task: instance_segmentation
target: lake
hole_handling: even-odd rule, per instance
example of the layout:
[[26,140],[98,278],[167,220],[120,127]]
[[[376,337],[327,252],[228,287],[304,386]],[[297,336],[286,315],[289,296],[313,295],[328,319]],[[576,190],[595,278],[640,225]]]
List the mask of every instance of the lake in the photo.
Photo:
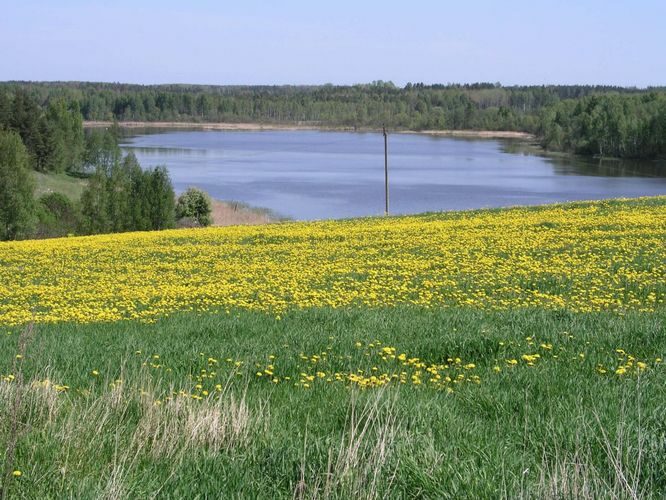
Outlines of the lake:
[[[383,136],[378,133],[295,131],[179,131],[140,133],[126,138],[122,145],[124,150],[134,152],[143,167],[166,165],[177,193],[195,185],[217,199],[241,201],[251,205],[268,208],[281,215],[300,220],[379,215],[384,212],[384,177]],[[666,162],[631,162],[546,156],[520,142],[504,140],[446,138],[414,134],[390,134],[389,141],[390,212],[394,214],[539,204],[568,201],[666,194]]]

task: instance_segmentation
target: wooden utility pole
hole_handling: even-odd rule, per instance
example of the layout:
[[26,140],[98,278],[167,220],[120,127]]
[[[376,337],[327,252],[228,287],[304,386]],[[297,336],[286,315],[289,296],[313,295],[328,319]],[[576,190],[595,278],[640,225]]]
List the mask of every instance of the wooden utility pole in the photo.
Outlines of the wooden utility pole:
[[385,126],[383,126],[384,147],[385,171],[385,216],[389,216],[389,194],[388,173],[388,157],[387,138],[387,134]]

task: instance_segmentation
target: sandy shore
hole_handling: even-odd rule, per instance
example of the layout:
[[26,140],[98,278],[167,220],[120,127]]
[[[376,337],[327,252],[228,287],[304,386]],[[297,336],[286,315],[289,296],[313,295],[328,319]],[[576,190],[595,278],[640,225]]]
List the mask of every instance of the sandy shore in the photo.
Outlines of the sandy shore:
[[536,138],[535,136],[526,132],[510,131],[489,131],[467,130],[425,130],[416,132],[407,131],[403,133],[411,133],[450,137],[473,138],[502,139],[523,139],[527,140]]
[[[125,121],[117,123],[120,127],[129,129],[142,128],[181,129],[216,130],[245,131],[280,130],[288,131],[309,130],[336,131],[379,131],[374,129],[355,129],[351,127],[330,127],[302,124],[269,124],[247,123],[211,123],[189,122],[150,122]],[[505,139],[534,139],[533,135],[525,132],[505,131],[452,130],[425,130],[421,131],[400,131],[396,133],[408,133],[413,134],[468,138]],[[113,122],[103,121],[85,121],[84,128],[98,128],[111,126]]]
[[[120,127],[132,129],[137,128],[183,129],[214,130],[258,131],[265,130],[329,130],[350,131],[354,128],[336,127],[327,127],[312,125],[286,124],[269,124],[247,123],[212,123],[190,122],[146,122],[124,121],[122,122],[117,122]],[[84,128],[98,128],[111,126],[113,122],[103,121],[84,121]]]

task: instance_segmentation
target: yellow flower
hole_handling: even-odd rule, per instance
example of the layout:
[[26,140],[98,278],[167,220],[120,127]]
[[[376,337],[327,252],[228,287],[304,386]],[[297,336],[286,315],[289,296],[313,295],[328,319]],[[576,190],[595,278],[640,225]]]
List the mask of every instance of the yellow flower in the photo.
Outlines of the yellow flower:
[[[663,218],[666,197],[609,204],[603,201],[563,206],[478,212],[473,214],[448,213],[435,215],[316,222],[119,234],[4,243],[0,247],[0,280],[10,292],[3,297],[0,325],[22,325],[34,319],[36,323],[74,322],[83,323],[129,320],[149,322],[178,311],[230,311],[234,308],[263,311],[277,318],[293,308],[332,308],[412,305],[423,307],[466,307],[492,310],[536,307],[584,312],[605,311],[654,311],[665,305],[661,291],[662,273]],[[393,276],[409,276],[410,283],[419,283],[419,293],[386,277],[379,271],[388,269]],[[545,238],[540,224],[545,220],[558,225],[558,238]],[[184,274],[197,282],[197,287],[182,286]],[[428,262],[452,262],[453,266],[426,266],[425,255]],[[553,277],[562,282],[555,294],[550,286]],[[68,280],[59,279],[63,268],[71,271]],[[572,246],[581,251],[562,253],[560,248]],[[632,282],[633,287],[616,287],[621,282]],[[180,258],[163,260],[165,253]],[[638,273],[635,264],[639,259],[643,263]]]
[[99,375],[99,371],[98,370],[94,370],[90,373],[94,376],[98,376]]
[[18,477],[22,476],[22,472],[19,470],[14,470],[12,473],[12,474],[14,477]]

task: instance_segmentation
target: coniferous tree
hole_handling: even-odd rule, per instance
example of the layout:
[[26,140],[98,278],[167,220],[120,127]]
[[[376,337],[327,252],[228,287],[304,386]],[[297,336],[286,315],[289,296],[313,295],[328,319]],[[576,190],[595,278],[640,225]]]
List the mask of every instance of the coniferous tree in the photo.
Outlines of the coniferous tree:
[[45,167],[44,157],[46,149],[43,143],[43,135],[45,131],[40,109],[36,101],[24,90],[18,89],[14,94],[10,121],[10,129],[15,131],[19,134],[24,145],[30,157],[33,168],[43,171]]
[[166,167],[160,166],[146,171],[147,179],[147,197],[149,208],[149,212],[150,228],[156,230],[166,229],[175,227],[175,195],[169,175]]
[[4,91],[0,90],[0,129],[10,129],[10,124],[12,112],[12,103],[8,93]]
[[130,184],[130,198],[131,202],[129,208],[128,221],[128,230],[134,230],[143,231],[151,229],[148,193],[148,176],[141,168],[139,163],[134,154],[130,152],[123,160],[123,164]]
[[85,146],[81,115],[78,109],[78,104],[67,105],[64,99],[60,98],[49,103],[46,112],[46,122],[48,126],[48,132],[51,136],[52,148],[47,162],[48,170],[58,172],[71,171],[75,172],[79,171],[83,158]]
[[106,183],[107,197],[107,214],[109,221],[109,232],[120,232],[134,229],[132,228],[130,207],[132,202],[131,197],[131,186],[129,177],[124,162],[117,162],[112,165],[108,174]]
[[26,237],[32,228],[34,221],[34,203],[33,196],[34,184],[31,175],[29,157],[19,135],[12,131],[0,131],[0,239],[8,240]]

